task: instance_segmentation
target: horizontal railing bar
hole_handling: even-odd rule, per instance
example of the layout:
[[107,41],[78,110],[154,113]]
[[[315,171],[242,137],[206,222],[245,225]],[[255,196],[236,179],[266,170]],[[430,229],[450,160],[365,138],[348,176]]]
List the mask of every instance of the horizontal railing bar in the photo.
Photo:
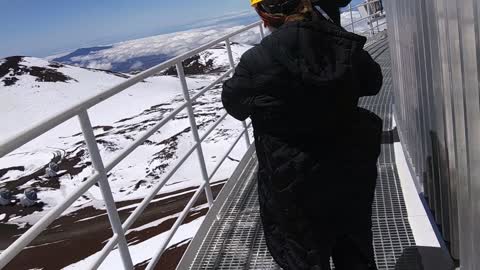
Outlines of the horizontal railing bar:
[[211,180],[215,174],[221,166],[225,160],[231,152],[235,147],[247,130],[248,129],[244,129],[235,140],[228,150],[224,155],[220,161],[216,166],[210,175],[208,179]]
[[[384,23],[379,23],[377,26],[376,24],[371,27],[376,28],[387,24],[387,22],[382,22]],[[368,29],[366,30],[358,33],[361,34],[366,33],[371,31],[369,30],[371,29]]]
[[383,22],[378,24],[378,26],[376,23],[374,27],[382,26],[388,23],[385,21]]
[[[167,183],[174,174],[184,163],[190,156],[197,147],[197,143],[188,150],[187,152],[177,163],[164,178],[163,180],[156,184],[153,188],[148,194],[129,216],[122,226],[124,232],[127,232],[134,223],[140,216],[153,199],[157,194],[162,187]],[[104,259],[109,255],[110,249],[106,249],[107,245],[101,252],[97,260],[103,260],[101,261],[96,261],[93,263],[92,270],[94,265],[100,265]],[[109,246],[113,247],[116,242],[118,238],[111,237],[109,241]]]
[[223,74],[213,82],[209,85],[207,86],[198,93],[191,97],[191,101],[195,101],[197,99],[207,91],[211,89],[214,86],[220,82],[227,76],[234,71],[234,68],[231,68]]
[[71,205],[83,194],[100,179],[100,175],[97,171],[93,176],[84,182],[72,193],[61,203],[56,206],[47,213],[37,222],[28,230],[23,234],[12,244],[5,250],[0,253],[0,270],[4,267],[19,253],[30,243]]
[[366,17],[360,18],[362,19],[357,20],[352,23],[348,24],[344,26],[343,27],[345,28],[356,24],[362,21],[369,19],[374,16],[378,14],[382,14],[380,12],[376,12],[376,13],[370,15]]
[[208,182],[202,182],[202,183],[190,200],[189,202],[179,216],[172,227],[168,232],[168,236],[162,243],[159,248],[155,253],[148,265],[147,264],[146,270],[154,269],[156,264],[174,235],[185,219],[193,206],[196,202],[203,191]]
[[352,9],[357,9],[362,6],[364,6],[375,3],[382,1],[380,0],[376,0],[372,1],[365,3],[366,2],[358,4],[352,7]]
[[215,123],[201,136],[200,140],[203,142],[210,134],[228,115],[228,113],[226,112],[218,119],[217,119]]
[[196,49],[190,51],[144,71],[133,77],[105,91],[82,102],[65,110],[58,114],[43,121],[27,130],[14,135],[0,142],[0,158],[4,156],[39,136],[77,115],[82,111],[86,110],[111,97],[161,71],[185,60],[223,41],[240,33],[244,32],[261,24],[261,22],[256,22],[236,31],[208,43]]

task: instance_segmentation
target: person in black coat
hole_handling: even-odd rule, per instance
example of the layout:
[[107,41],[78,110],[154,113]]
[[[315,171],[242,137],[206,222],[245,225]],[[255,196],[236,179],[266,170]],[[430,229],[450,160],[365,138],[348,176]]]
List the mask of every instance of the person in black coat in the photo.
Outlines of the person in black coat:
[[376,163],[380,152],[380,141],[382,129],[382,120],[374,114],[357,106],[360,97],[375,95],[379,92],[383,79],[380,67],[363,48],[366,38],[346,31],[338,25],[319,15],[312,7],[308,0],[264,0],[256,4],[257,11],[267,26],[274,29],[272,33],[255,46],[243,54],[233,76],[223,84],[222,101],[228,113],[239,120],[252,119],[253,123],[256,151],[259,164],[258,175],[258,191],[261,217],[268,249],[275,260],[284,270],[309,269],[321,270],[330,269],[329,260],[331,256],[337,270],[376,269],[373,253],[371,222],[371,211],[377,175]]

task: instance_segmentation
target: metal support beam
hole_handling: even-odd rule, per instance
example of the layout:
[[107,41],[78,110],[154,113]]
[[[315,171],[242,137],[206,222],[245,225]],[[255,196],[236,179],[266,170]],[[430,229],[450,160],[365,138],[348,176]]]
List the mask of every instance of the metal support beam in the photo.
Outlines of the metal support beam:
[[192,134],[196,143],[197,147],[196,151],[197,153],[203,180],[208,184],[205,186],[205,190],[209,206],[213,205],[213,197],[211,189],[209,182],[208,174],[205,161],[200,138],[196,121],[192,104],[190,97],[189,91],[184,72],[183,63],[177,63],[176,66],[177,71],[181,85],[185,101],[187,104],[187,111],[191,127]]
[[106,171],[100,154],[91,123],[87,112],[83,111],[78,116],[92,163],[95,169],[100,175],[99,183],[101,191],[106,207],[113,233],[118,235],[118,245],[123,265],[125,270],[129,270],[133,269],[133,265],[123,229],[122,228],[121,221],[113,197],[109,183],[108,183]]

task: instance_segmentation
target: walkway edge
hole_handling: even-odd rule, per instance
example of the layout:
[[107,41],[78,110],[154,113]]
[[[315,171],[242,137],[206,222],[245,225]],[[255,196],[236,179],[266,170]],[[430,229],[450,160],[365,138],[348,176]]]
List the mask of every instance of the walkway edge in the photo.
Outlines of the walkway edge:
[[408,217],[416,243],[417,245],[421,246],[440,247],[440,241],[438,240],[433,227],[430,221],[427,213],[421,200],[408,166],[401,143],[395,143],[394,145],[395,157],[400,183],[407,209]]

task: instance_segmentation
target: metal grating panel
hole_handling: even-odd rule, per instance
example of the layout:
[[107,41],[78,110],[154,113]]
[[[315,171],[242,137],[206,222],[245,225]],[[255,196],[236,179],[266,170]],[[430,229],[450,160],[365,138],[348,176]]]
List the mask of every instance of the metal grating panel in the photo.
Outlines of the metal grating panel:
[[[255,177],[256,162],[250,162],[246,175],[239,178],[238,181],[244,181],[234,198],[229,198],[229,202],[220,210],[203,241],[201,248],[197,252],[194,260],[189,269],[280,269],[272,259],[267,249],[261,225],[257,195],[257,188]],[[380,270],[398,269],[394,267],[401,255],[405,256],[405,249],[416,244],[408,221],[406,208],[395,163],[393,144],[382,144],[382,153],[379,159],[379,175],[373,208],[373,228],[376,262]],[[392,109],[393,102],[390,58],[386,35],[374,42],[369,44],[368,50],[382,67],[384,75],[384,84],[382,90],[378,96],[363,98],[360,102],[360,106],[375,112],[384,119],[384,131],[391,132],[393,128]],[[413,255],[410,261],[412,265],[416,265],[416,259]],[[414,269],[407,265],[405,269]]]

